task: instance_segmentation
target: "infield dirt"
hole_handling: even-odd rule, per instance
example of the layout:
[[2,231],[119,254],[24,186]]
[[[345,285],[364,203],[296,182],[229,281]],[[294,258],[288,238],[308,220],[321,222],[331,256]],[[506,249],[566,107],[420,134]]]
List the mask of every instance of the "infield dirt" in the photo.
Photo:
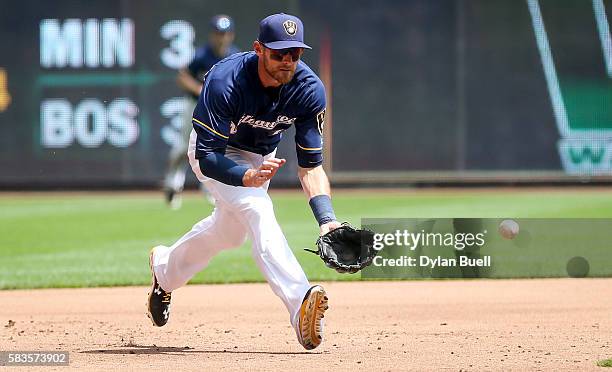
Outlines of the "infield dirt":
[[[0,291],[1,350],[70,351],[70,369],[99,370],[355,370],[606,370],[595,365],[598,360],[611,357],[612,323],[612,279],[547,279],[542,280],[456,280],[436,281],[323,283],[330,297],[330,308],[325,317],[326,324],[324,342],[318,349],[308,352],[298,344],[286,310],[266,284],[212,285],[186,286],[173,293],[172,314],[168,325],[162,328],[153,327],[145,314],[146,287]],[[63,367],[38,367],[45,371],[67,369]]]

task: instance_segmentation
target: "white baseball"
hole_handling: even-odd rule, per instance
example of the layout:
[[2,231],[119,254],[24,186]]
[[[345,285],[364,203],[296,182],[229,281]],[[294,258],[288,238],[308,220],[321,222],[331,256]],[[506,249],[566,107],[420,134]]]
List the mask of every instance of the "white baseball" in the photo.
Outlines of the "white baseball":
[[508,220],[503,220],[500,224],[498,228],[498,233],[499,231],[500,235],[506,239],[512,239],[516,237],[519,233],[519,226],[517,222],[513,220],[507,219]]

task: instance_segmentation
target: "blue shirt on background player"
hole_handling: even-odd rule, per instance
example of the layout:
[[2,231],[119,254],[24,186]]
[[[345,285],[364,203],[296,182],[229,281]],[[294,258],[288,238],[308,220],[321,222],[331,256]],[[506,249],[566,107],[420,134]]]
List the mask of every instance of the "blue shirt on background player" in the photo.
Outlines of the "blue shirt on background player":
[[[210,19],[210,31],[208,37],[208,43],[196,50],[194,58],[188,66],[179,70],[177,77],[177,84],[186,92],[186,97],[183,101],[184,106],[181,121],[181,126],[178,133],[170,143],[171,147],[168,158],[168,163],[164,177],[164,195],[167,203],[173,209],[180,209],[181,201],[180,195],[185,185],[186,169],[185,154],[188,148],[189,138],[192,128],[192,115],[201,90],[205,75],[212,66],[222,59],[239,51],[232,43],[234,39],[234,23],[228,15],[216,15]],[[201,183],[200,187],[207,199],[212,203],[215,203]]]
[[224,58],[240,51],[233,43],[235,37],[233,20],[228,15],[215,15],[210,22],[210,30],[207,43],[197,49],[193,58],[187,67],[179,71],[178,80],[178,84],[182,88],[195,99],[198,98],[204,79],[204,75],[209,71],[212,66]]
[[[197,49],[194,57],[190,64],[186,67],[192,77],[203,83],[205,74],[218,62],[224,58],[233,54],[240,52],[240,51],[234,44],[230,45],[219,55],[209,43]],[[195,95],[196,99],[200,95]]]

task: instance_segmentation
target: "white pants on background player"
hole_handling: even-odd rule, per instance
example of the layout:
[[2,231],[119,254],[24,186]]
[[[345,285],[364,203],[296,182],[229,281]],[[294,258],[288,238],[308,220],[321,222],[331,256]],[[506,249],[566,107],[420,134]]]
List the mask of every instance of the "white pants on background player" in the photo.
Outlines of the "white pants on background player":
[[[184,285],[197,273],[206,267],[212,257],[222,250],[240,247],[248,236],[252,242],[252,254],[258,266],[276,295],[280,297],[289,311],[291,323],[295,327],[302,300],[310,285],[300,265],[293,254],[275,217],[272,201],[267,192],[269,181],[263,187],[237,187],[225,184],[203,175],[194,156],[196,134],[192,131],[189,145],[188,156],[192,168],[197,177],[206,187],[217,201],[212,215],[195,224],[191,230],[170,247],[160,247],[156,249],[153,261],[154,271],[160,285],[165,291],[170,292]],[[228,147],[225,156],[239,164],[256,169],[267,159],[273,157],[275,152],[264,156]]]
[[169,155],[169,159],[168,168],[165,176],[164,185],[165,188],[179,193],[183,190],[184,186],[187,166],[186,159],[189,141],[189,137],[192,129],[192,120],[193,112],[197,103],[195,99],[191,97],[184,97],[185,109],[181,116],[181,127],[175,142],[172,145]]
[[[172,146],[169,155],[168,167],[164,179],[164,190],[172,190],[175,194],[180,194],[183,190],[185,182],[187,167],[186,161],[190,135],[193,128],[192,123],[193,112],[198,101],[191,96],[184,97],[185,108],[181,116],[181,127],[176,140]],[[214,200],[202,182],[199,187],[210,203],[214,205]],[[174,209],[180,207],[180,198],[176,195],[171,202],[171,205]]]

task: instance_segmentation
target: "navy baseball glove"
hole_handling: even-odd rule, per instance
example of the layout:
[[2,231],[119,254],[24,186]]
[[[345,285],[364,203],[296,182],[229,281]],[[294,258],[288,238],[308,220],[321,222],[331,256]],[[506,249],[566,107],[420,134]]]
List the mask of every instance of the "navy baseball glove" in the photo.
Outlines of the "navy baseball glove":
[[305,250],[319,255],[326,265],[340,273],[355,273],[367,266],[371,264],[377,253],[373,248],[374,233],[368,230],[354,228],[347,223],[343,223],[341,226],[319,237],[316,243],[317,247],[317,251],[306,249]]

